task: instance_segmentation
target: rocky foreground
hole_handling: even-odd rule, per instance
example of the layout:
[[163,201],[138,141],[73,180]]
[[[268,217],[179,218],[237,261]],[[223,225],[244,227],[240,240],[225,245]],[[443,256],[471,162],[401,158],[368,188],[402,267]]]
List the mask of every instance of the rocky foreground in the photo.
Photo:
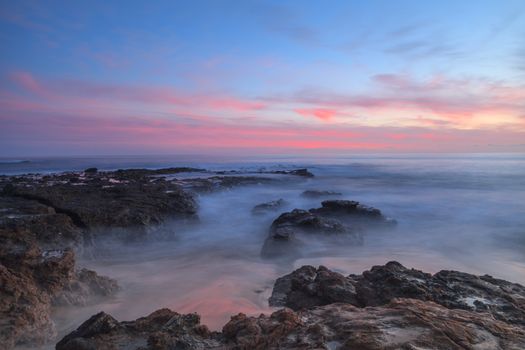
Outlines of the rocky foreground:
[[376,266],[360,275],[345,276],[324,267],[305,266],[277,280],[269,303],[278,306],[288,306],[268,316],[249,317],[243,314],[234,315],[220,332],[212,332],[201,323],[197,314],[182,315],[167,309],[158,310],[146,317],[129,322],[119,322],[109,315],[102,312],[92,317],[58,343],[56,350],[119,349],[358,349],[366,350],[395,349],[441,349],[445,350],[484,349],[499,349],[516,350],[525,348],[525,287],[488,276],[479,276],[453,271],[442,271],[434,275],[406,268],[394,261],[382,266]]
[[[196,194],[226,189],[236,186],[266,183],[277,181],[270,176],[295,177],[313,177],[305,168],[287,171],[261,172],[255,175],[233,172],[227,176],[193,168],[171,168],[155,170],[135,169],[101,172],[93,167],[84,171],[48,175],[34,174],[15,176],[0,176],[0,348],[11,348],[17,345],[28,345],[43,344],[56,338],[55,326],[50,317],[53,307],[67,305],[74,306],[90,304],[100,298],[112,296],[119,289],[116,281],[85,269],[76,268],[76,255],[91,251],[100,242],[106,240],[116,240],[123,243],[153,239],[168,239],[174,236],[173,227],[183,228],[186,223],[194,224],[198,222]],[[197,173],[203,176],[186,180],[177,177],[182,173]],[[179,224],[165,228],[161,225],[168,220],[176,220]]]
[[[433,275],[390,262],[383,266],[376,266],[360,275],[346,276],[323,267],[304,266],[277,280],[269,302],[271,306],[282,308],[271,315],[251,317],[241,314],[233,317],[219,333],[210,331],[196,314],[182,315],[167,309],[158,310],[148,316],[134,321],[120,322],[103,312],[93,316],[55,345],[58,350],[117,349],[451,349],[525,349],[525,287],[488,276],[477,276],[454,271],[442,271]],[[122,243],[171,238],[187,225],[199,224],[197,195],[244,185],[307,180],[314,175],[304,169],[252,173],[228,172],[214,173],[192,168],[170,168],[158,170],[132,169],[104,173],[91,168],[81,172],[46,175],[0,176],[0,349],[44,344],[56,338],[56,330],[50,316],[54,307],[86,305],[111,296],[119,290],[117,281],[77,267],[75,261],[78,254],[88,254],[104,240],[116,240]],[[307,210],[299,209],[282,212],[288,201],[284,198],[258,205],[251,210],[254,215],[274,215],[261,253],[264,258],[296,258],[312,239],[336,239],[342,244],[360,244],[369,229],[389,229],[397,223],[377,209],[350,200],[334,199],[322,201],[320,207]],[[312,198],[339,196],[337,192],[308,190],[301,196]],[[168,220],[177,220],[177,225],[162,226]],[[198,174],[188,178],[178,175],[189,172]]]

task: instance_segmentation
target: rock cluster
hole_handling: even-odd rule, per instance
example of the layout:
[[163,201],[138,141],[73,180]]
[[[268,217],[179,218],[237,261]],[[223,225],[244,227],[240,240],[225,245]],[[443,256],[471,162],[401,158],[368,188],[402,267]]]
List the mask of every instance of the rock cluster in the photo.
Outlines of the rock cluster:
[[[89,168],[84,171],[49,175],[32,174],[17,176],[0,176],[0,344],[9,349],[16,345],[45,343],[56,336],[55,328],[50,316],[52,307],[59,305],[84,305],[99,297],[104,297],[115,293],[118,287],[115,281],[98,275],[93,271],[75,268],[75,255],[101,238],[116,238],[125,241],[147,238],[153,227],[157,227],[168,219],[173,219],[194,222],[197,218],[197,205],[193,194],[186,189],[209,191],[274,180],[268,178],[249,176],[215,176],[203,178],[181,180],[169,177],[174,174],[206,171],[197,168],[131,169],[103,172],[95,168]],[[310,176],[305,168],[284,173],[301,176]],[[162,234],[161,229],[155,229],[155,234]]]
[[101,228],[134,228],[145,229],[147,225],[159,223],[169,216],[196,217],[196,203],[192,196],[184,191],[178,185],[153,177],[165,171],[134,170],[105,173],[93,168],[80,173],[68,173],[52,175],[30,175],[7,177],[0,177],[0,284],[0,343],[6,348],[26,344],[42,344],[56,337],[55,327],[50,317],[52,307],[62,305],[85,305],[100,297],[105,297],[115,293],[118,289],[116,282],[93,271],[75,268],[75,253],[92,243],[93,236]]
[[[359,349],[367,350],[410,349],[464,350],[469,349],[522,350],[525,345],[525,328],[523,324],[522,304],[525,294],[523,286],[485,276],[480,277],[458,272],[446,271],[433,275],[406,268],[394,261],[382,266],[376,266],[360,275],[345,276],[322,267],[317,269],[306,265],[276,282],[271,303],[293,307],[279,310],[268,316],[251,317],[241,314],[232,317],[220,332],[211,332],[199,322],[196,314],[181,315],[166,309],[159,310],[147,317],[130,322],[118,322],[109,315],[102,313],[95,315],[57,344],[57,350],[88,349],[223,349]],[[462,298],[479,298],[481,292],[487,303],[496,303],[500,298],[508,301],[498,311],[471,306],[461,302]],[[437,284],[448,285],[448,291],[418,293],[417,283]],[[453,298],[459,303],[448,303]],[[447,281],[431,282],[435,279]],[[432,297],[420,297],[424,294]]]
[[350,304],[360,307],[385,305],[396,298],[409,298],[433,302],[452,309],[461,309],[492,314],[494,318],[510,324],[525,326],[525,286],[494,278],[488,275],[478,276],[461,272],[443,270],[433,275],[414,269],[409,269],[396,262],[390,262],[383,266],[376,266],[360,275],[343,276],[322,266],[317,269],[311,266],[304,266],[288,275],[281,277],[276,281],[270,301],[271,306],[286,306],[295,310],[341,302]]
[[3,193],[7,196],[34,200],[49,207],[53,208],[56,212],[68,215],[78,227],[87,228],[92,232],[96,232],[101,229],[120,228],[133,228],[140,229],[163,222],[168,217],[195,218],[197,207],[193,196],[184,191],[180,186],[164,179],[150,176],[153,171],[132,169],[118,171],[110,173],[97,172],[81,173],[70,173],[35,177],[27,176],[14,177],[4,186]]

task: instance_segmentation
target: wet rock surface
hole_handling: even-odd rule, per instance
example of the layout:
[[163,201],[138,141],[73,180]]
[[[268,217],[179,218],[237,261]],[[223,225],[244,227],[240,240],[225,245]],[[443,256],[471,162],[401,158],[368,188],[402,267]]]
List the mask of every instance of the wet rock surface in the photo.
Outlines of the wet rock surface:
[[322,202],[322,207],[308,210],[296,209],[282,214],[274,220],[270,228],[268,237],[265,242],[261,252],[263,257],[276,257],[285,256],[292,257],[300,254],[301,247],[309,237],[320,236],[326,236],[344,238],[344,244],[362,244],[364,231],[369,228],[386,227],[391,227],[395,225],[395,220],[385,217],[379,209],[363,205],[356,201],[344,200],[328,200]]
[[178,185],[160,178],[151,177],[151,171],[130,169],[126,171],[121,170],[109,173],[70,173],[47,176],[26,176],[12,177],[10,182],[4,186],[3,194],[7,196],[34,200],[40,203],[53,208],[56,212],[68,215],[77,226],[93,230],[98,228],[129,227],[142,227],[160,223],[168,217],[177,216],[184,218],[190,218],[195,217],[197,208],[196,203],[192,195],[186,192]]
[[226,348],[239,349],[353,349],[372,350],[395,349],[434,349],[438,350],[489,349],[513,350],[521,349],[525,343],[525,329],[493,319],[490,315],[463,310],[452,310],[431,302],[409,299],[394,299],[389,304],[379,307],[358,308],[350,304],[337,303],[296,312],[286,309],[275,312],[271,316],[247,317],[241,314],[235,317],[224,327],[223,332],[226,339]]
[[259,204],[253,207],[252,212],[252,214],[259,215],[257,214],[262,214],[270,212],[274,212],[280,209],[286,205],[288,203],[283,199],[281,197],[281,199]]
[[197,193],[210,193],[225,190],[229,190],[235,187],[252,185],[271,184],[279,183],[279,180],[262,176],[254,176],[230,175],[228,176],[213,176],[205,178],[198,178],[178,180],[174,181],[185,190]]
[[441,271],[433,275],[414,269],[409,269],[396,262],[390,262],[385,265],[376,266],[360,275],[345,276],[321,266],[317,269],[311,266],[304,266],[288,275],[281,277],[276,281],[272,295],[269,301],[272,306],[286,306],[296,310],[309,307],[325,305],[336,302],[345,302],[359,307],[384,305],[396,298],[409,298],[435,302],[447,308],[460,309],[491,314],[494,318],[510,324],[525,326],[525,287],[486,275],[480,276],[454,271]]
[[[244,314],[233,316],[220,332],[211,332],[199,322],[196,314],[182,315],[166,309],[159,310],[147,317],[130,322],[119,322],[105,313],[98,313],[57,344],[57,350],[84,349],[318,349],[358,349],[369,350],[400,349],[431,349],[444,350],[485,349],[517,350],[525,347],[525,328],[518,319],[511,317],[496,317],[492,310],[466,307],[462,304],[447,304],[448,297],[418,298],[411,285],[420,280],[443,279],[446,273],[447,284],[453,281],[460,287],[450,287],[448,294],[456,293],[455,299],[476,297],[480,292],[474,280],[491,281],[494,285],[486,288],[494,293],[497,288],[500,298],[523,298],[523,287],[509,282],[455,272],[451,278],[447,271],[432,275],[419,271],[402,267],[399,263],[391,262],[383,266],[376,266],[360,275],[343,276],[324,267],[304,266],[290,274],[277,280],[270,304],[286,304],[296,310],[285,308],[268,315],[250,317]],[[519,302],[507,304],[504,308],[506,312],[520,307]],[[361,283],[367,287],[364,294]],[[426,295],[434,295],[430,290]]]

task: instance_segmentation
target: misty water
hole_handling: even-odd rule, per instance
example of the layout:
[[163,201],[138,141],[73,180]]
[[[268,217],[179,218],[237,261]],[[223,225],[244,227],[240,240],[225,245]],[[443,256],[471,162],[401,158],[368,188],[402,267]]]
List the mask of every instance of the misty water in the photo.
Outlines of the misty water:
[[[74,329],[91,315],[102,310],[121,320],[130,320],[146,315],[159,308],[167,307],[181,313],[197,312],[211,329],[220,329],[232,315],[242,312],[251,315],[271,312],[267,302],[275,279],[305,264],[322,265],[344,273],[360,273],[374,265],[396,260],[407,266],[434,273],[442,269],[452,269],[477,274],[488,274],[514,282],[525,283],[525,157],[520,155],[481,155],[421,156],[364,156],[325,160],[294,160],[287,163],[283,160],[243,163],[226,162],[221,164],[205,162],[174,161],[168,159],[146,162],[142,159],[112,161],[92,159],[82,162],[54,165],[52,171],[94,166],[110,169],[131,166],[156,167],[178,165],[200,166],[215,169],[252,169],[299,166],[306,167],[315,174],[314,178],[296,177],[292,180],[271,184],[238,187],[230,190],[198,196],[200,224],[184,229],[174,224],[175,240],[136,244],[105,246],[104,253],[95,258],[79,260],[79,265],[116,279],[123,289],[115,297],[87,307],[58,309],[54,314],[61,336]],[[321,199],[307,199],[300,195],[306,189],[338,191],[344,195],[333,198],[350,199],[381,209],[384,214],[397,220],[397,228],[387,231],[367,232],[363,245],[355,246],[320,240],[309,244],[297,260],[267,260],[259,256],[271,222],[282,212],[297,208],[308,209],[320,206]],[[255,204],[284,198],[288,205],[278,212],[255,216],[250,212]],[[16,163],[9,163],[11,173],[16,171]],[[30,171],[46,171],[44,166]],[[25,172],[32,162],[23,164]]]

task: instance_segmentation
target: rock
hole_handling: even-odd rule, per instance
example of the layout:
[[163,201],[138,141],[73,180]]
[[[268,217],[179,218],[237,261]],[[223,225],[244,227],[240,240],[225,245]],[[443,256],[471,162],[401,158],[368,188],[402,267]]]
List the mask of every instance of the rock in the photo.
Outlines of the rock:
[[257,176],[239,176],[213,176],[206,178],[197,178],[178,180],[176,183],[184,189],[188,191],[199,193],[209,193],[218,191],[227,190],[240,186],[267,184],[277,183],[279,181],[273,178]]
[[363,230],[370,228],[381,228],[395,225],[395,220],[385,217],[379,209],[362,205],[358,202],[346,200],[328,200],[322,202],[322,207],[308,210],[295,209],[292,211],[281,214],[272,224],[269,231],[269,235],[264,244],[261,253],[262,257],[277,257],[281,256],[290,258],[301,254],[299,246],[304,244],[308,234],[314,234],[318,236],[333,236],[338,234],[338,238],[345,238],[341,243],[354,245],[363,243]]
[[269,301],[270,306],[286,306],[296,310],[317,306],[330,304],[336,302],[344,302],[352,304],[357,304],[356,293],[354,286],[351,281],[339,273],[333,272],[322,266],[317,269],[311,266],[303,266],[290,274],[277,279],[275,283],[273,291]]
[[252,214],[262,214],[268,212],[276,211],[286,205],[287,203],[286,201],[282,199],[272,201],[268,202],[259,204],[255,206],[252,210]]
[[112,172],[92,174],[88,177],[83,177],[82,173],[66,173],[37,178],[27,176],[11,177],[8,190],[9,196],[33,200],[52,208],[57,212],[69,216],[77,227],[85,228],[94,233],[103,233],[121,228],[134,229],[145,236],[147,227],[157,225],[169,218],[192,219],[196,218],[197,205],[193,196],[182,189],[179,185],[161,178],[151,178],[148,174],[156,171],[138,170]]
[[219,349],[224,350],[252,349],[256,350],[319,349],[361,349],[366,350],[403,349],[429,349],[444,350],[485,349],[514,350],[523,349],[525,342],[525,329],[494,319],[487,313],[480,313],[464,310],[453,310],[434,303],[411,299],[395,299],[383,306],[360,308],[344,303],[336,303],[299,311],[284,309],[275,312],[268,316],[249,317],[243,314],[236,315],[224,326],[221,333],[209,332],[205,326],[200,325],[198,315],[180,315],[167,309],[159,310],[145,318],[130,322],[118,322],[106,313],[99,313],[88,320],[75,331],[63,338],[56,346],[56,350],[96,349],[100,350],[119,349],[165,350],[174,349]]
[[43,344],[53,339],[56,335],[55,327],[50,317],[53,306],[61,304],[76,305],[83,305],[100,296],[112,294],[117,290],[116,282],[106,277],[102,277],[91,271],[84,270],[76,271],[74,253],[71,248],[48,250],[43,250],[39,245],[39,235],[29,230],[33,226],[11,225],[5,225],[5,221],[1,221],[0,228],[0,320],[0,344],[5,344],[5,349],[10,349],[16,345]]
[[323,217],[304,210],[294,209],[293,211],[281,214],[271,225],[269,235],[264,244],[261,253],[262,256],[267,258],[274,257],[284,257],[291,258],[300,255],[300,248],[310,236],[312,237],[318,235],[344,237],[346,244],[362,244],[362,236],[361,231],[342,224],[339,220]]
[[271,316],[247,317],[241,314],[233,318],[222,330],[227,343],[224,349],[361,349],[366,350],[403,349],[425,349],[448,350],[479,349],[521,350],[525,344],[525,330],[494,319],[488,313],[479,313],[463,310],[452,310],[431,302],[409,299],[394,299],[387,305],[376,307],[359,308],[349,304],[337,303],[297,312],[285,309],[275,312]]
[[0,196],[0,226],[16,230],[27,230],[43,249],[64,249],[68,247],[79,248],[82,246],[86,233],[80,228],[76,226],[68,215],[56,212],[53,208],[40,203],[38,201],[15,197],[5,196]]
[[269,173],[279,174],[292,175],[307,177],[314,177],[314,175],[305,168],[301,168],[303,169],[288,170],[282,171],[273,171]]
[[314,190],[305,190],[301,195],[301,196],[311,198],[317,198],[325,196],[339,196],[343,194],[339,192],[330,191]]
[[272,238],[281,240],[284,239],[288,240],[298,233],[310,233],[333,234],[337,234],[350,233],[349,229],[336,220],[328,219],[305,210],[295,209],[293,211],[281,214],[272,224],[270,230],[270,234]]
[[[171,168],[151,169],[120,169],[114,172],[115,176],[122,179],[132,179],[130,178],[138,179],[151,176],[160,175],[170,175],[189,172],[206,172],[206,170],[204,169],[188,167],[169,167]],[[106,173],[111,175],[111,172]]]
[[85,322],[81,326],[58,342],[56,346],[58,350],[94,349],[101,350],[121,348],[132,349],[136,348],[157,350],[166,349],[203,349],[218,348],[221,344],[216,333],[210,332],[207,327],[200,324],[200,317],[196,314],[181,315],[168,309],[160,309],[145,317],[129,322],[119,322],[109,315],[103,312],[95,315]]
[[50,317],[51,297],[46,293],[42,293],[35,283],[31,275],[18,273],[0,264],[0,342],[4,349],[11,349],[16,345],[41,345],[53,339],[56,335],[56,329]]
[[[497,319],[510,324],[525,325],[525,287],[520,285],[486,276],[478,276],[456,271],[441,271],[433,275],[414,269],[408,269],[397,262],[390,262],[382,266],[376,266],[360,275],[345,276],[322,267],[316,269],[310,266],[305,266],[277,280],[270,301],[271,306],[286,306],[296,310],[307,307],[326,305],[330,303],[341,302],[349,303],[359,307],[384,305],[396,298],[409,298],[434,302],[448,308],[488,313]],[[327,274],[331,277],[327,282],[324,278]]]
[[87,174],[96,174],[98,171],[99,170],[95,167],[90,167],[92,168],[88,168],[84,170],[84,173]]
[[335,217],[353,222],[364,222],[367,224],[373,223],[378,224],[395,225],[396,221],[390,218],[384,216],[380,210],[376,208],[360,204],[360,202],[348,200],[326,200],[321,203],[323,207],[309,210],[313,213],[324,216],[331,217]]
[[[429,286],[442,280],[448,285],[449,293],[457,292],[463,297],[474,297],[479,291],[478,282],[493,293],[499,288],[499,298],[523,300],[523,286],[485,276],[478,277],[459,272],[443,271],[433,275],[407,268],[393,261],[382,266],[376,266],[360,275],[343,276],[324,267],[305,266],[277,280],[270,302],[274,305],[286,305],[294,309],[285,308],[268,315],[250,317],[241,313],[234,316],[222,329],[222,333],[210,332],[206,326],[200,324],[200,317],[195,314],[182,315],[167,309],[158,310],[146,317],[129,322],[119,322],[103,312],[93,316],[76,330],[63,338],[56,346],[56,350],[89,349],[127,349],[156,350],[183,349],[263,349],[354,349],[373,350],[396,349],[422,349],[451,350],[477,349],[520,350],[525,347],[525,328],[520,320],[510,317],[494,317],[493,310],[465,309],[431,298],[443,292],[440,288],[438,294]],[[425,282],[428,288],[418,291],[408,285]],[[500,312],[510,312],[519,305],[509,303]],[[376,292],[363,292],[363,288],[370,288]],[[425,299],[416,297],[425,294]],[[486,281],[494,286],[484,285]]]

